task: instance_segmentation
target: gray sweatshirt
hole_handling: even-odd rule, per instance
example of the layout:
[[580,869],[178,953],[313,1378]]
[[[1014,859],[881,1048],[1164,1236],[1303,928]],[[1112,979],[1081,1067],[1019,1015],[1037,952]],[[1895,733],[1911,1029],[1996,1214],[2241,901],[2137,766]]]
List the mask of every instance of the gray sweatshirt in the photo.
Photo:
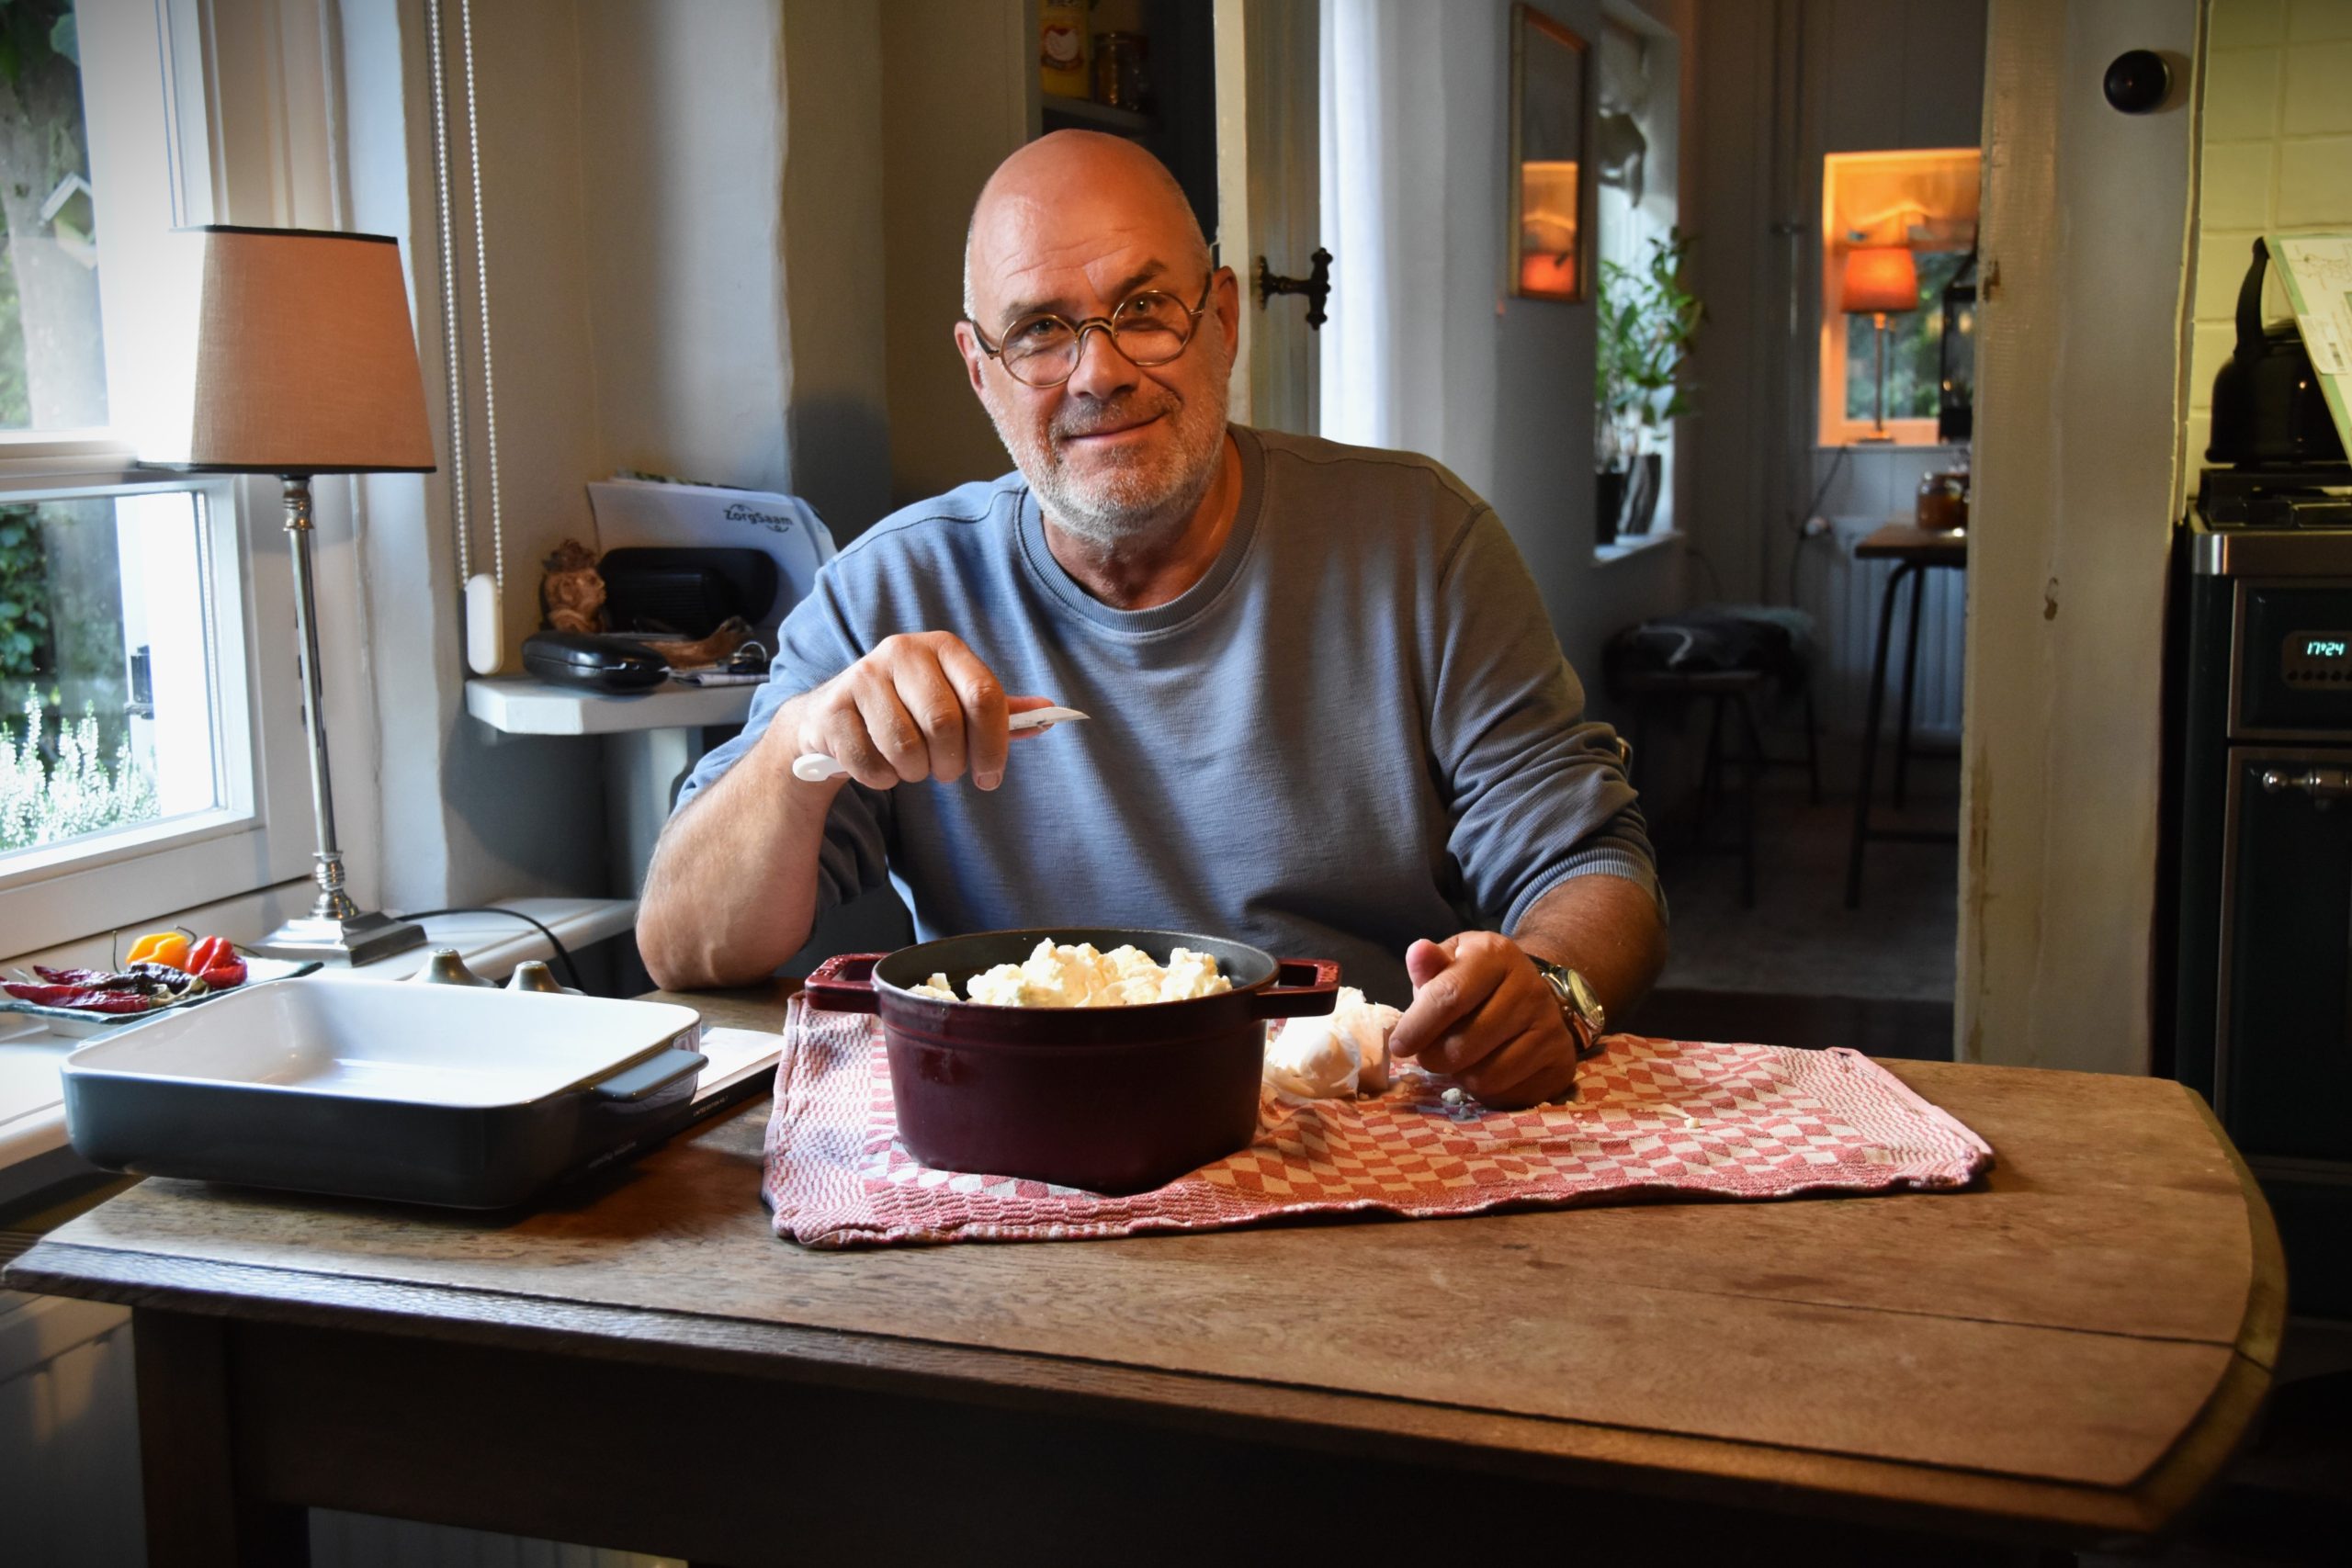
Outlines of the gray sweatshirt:
[[1235,426],[1244,484],[1231,536],[1206,577],[1171,604],[1125,612],[1094,600],[1049,554],[1037,502],[1018,474],[967,486],[887,518],[842,550],[785,623],[770,682],[757,692],[743,734],[707,754],[683,787],[678,810],[746,752],[784,700],[824,682],[894,633],[946,629],[967,643],[1014,695],[1043,695],[1093,716],[1014,744],[999,790],[927,782],[879,792],[851,784],[832,806],[819,869],[820,910],[891,879],[925,940],[977,931],[1058,925],[1169,928],[1238,939],[1281,956],[1337,959],[1345,981],[1396,1005],[1410,997],[1402,955],[1409,942],[1481,926],[1510,931],[1536,900],[1572,875],[1613,874],[1657,892],[1651,848],[1607,727],[1578,721],[1583,701],[1520,556],[1490,507],[1430,459]]

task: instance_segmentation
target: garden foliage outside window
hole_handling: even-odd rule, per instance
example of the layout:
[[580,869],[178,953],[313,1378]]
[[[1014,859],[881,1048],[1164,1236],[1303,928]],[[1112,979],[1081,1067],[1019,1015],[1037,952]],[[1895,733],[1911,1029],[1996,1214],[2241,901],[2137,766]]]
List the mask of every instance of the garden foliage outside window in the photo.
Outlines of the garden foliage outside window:
[[[216,808],[222,804],[210,560],[202,496],[185,489],[129,494],[40,495],[38,478],[13,478],[0,492],[0,870],[28,852]],[[94,181],[77,14],[70,0],[13,0],[0,16],[0,464],[48,436],[102,434],[108,423],[106,337],[100,305],[103,192]]]

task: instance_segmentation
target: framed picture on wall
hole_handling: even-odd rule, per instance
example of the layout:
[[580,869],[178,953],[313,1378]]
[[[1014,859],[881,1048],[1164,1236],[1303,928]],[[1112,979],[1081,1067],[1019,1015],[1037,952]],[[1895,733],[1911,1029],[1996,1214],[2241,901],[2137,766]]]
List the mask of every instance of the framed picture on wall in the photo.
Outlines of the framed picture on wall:
[[1589,46],[1581,37],[1523,2],[1513,6],[1510,97],[1510,290],[1516,296],[1579,302],[1588,297],[1591,266],[1590,188],[1585,146]]

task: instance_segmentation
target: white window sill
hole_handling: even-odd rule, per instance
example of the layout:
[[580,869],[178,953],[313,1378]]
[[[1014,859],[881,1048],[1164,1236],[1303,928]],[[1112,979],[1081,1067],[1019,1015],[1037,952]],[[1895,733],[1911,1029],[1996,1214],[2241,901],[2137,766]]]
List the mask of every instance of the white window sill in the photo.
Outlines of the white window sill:
[[[0,1171],[67,1145],[59,1063],[83,1041],[51,1034],[40,1021],[0,1013]],[[459,914],[426,919],[427,945],[354,968],[332,966],[314,972],[313,978],[331,982],[353,976],[400,980],[415,972],[433,948],[456,947],[468,966],[487,978],[503,978],[522,962],[552,956],[546,938],[529,925],[491,915]],[[528,914],[548,926],[568,949],[575,951],[628,931],[634,923],[635,901],[537,897],[505,900],[500,906]]]
[[464,691],[469,713],[495,730],[514,735],[595,735],[660,728],[689,728],[745,722],[757,685],[695,687],[674,682],[644,694],[615,694],[560,686],[525,676],[469,679]]
[[1668,530],[1623,537],[1609,545],[1595,547],[1593,559],[1596,565],[1604,565],[1625,559],[1660,547],[1679,542],[1684,536],[1679,531]]

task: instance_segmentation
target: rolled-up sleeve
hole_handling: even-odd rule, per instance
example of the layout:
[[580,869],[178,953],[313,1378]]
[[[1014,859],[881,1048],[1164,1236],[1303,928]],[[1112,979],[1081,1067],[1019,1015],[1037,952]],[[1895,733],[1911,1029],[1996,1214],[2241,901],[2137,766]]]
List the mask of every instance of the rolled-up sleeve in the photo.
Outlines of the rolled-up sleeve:
[[[685,810],[697,794],[725,774],[760,740],[784,703],[826,682],[863,656],[864,649],[838,598],[836,574],[830,567],[782,625],[767,682],[758,687],[741,734],[704,754],[682,784],[671,815]],[[818,863],[817,908],[821,912],[887,882],[890,802],[888,794],[853,783],[840,792],[830,809]]]
[[1559,648],[1532,579],[1512,542],[1490,509],[1476,513],[1442,567],[1429,611],[1427,681],[1432,756],[1453,815],[1448,851],[1478,912],[1502,931],[1512,931],[1538,900],[1573,876],[1611,874],[1643,886],[1664,910],[1652,847],[1611,728],[1583,718],[1584,693]]

